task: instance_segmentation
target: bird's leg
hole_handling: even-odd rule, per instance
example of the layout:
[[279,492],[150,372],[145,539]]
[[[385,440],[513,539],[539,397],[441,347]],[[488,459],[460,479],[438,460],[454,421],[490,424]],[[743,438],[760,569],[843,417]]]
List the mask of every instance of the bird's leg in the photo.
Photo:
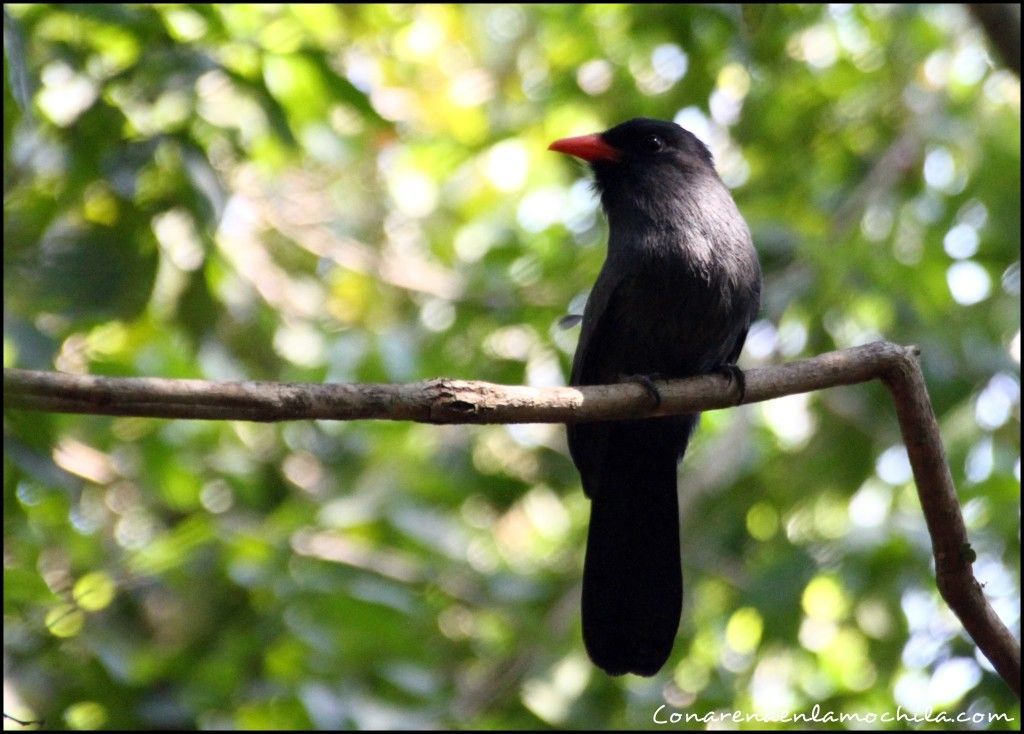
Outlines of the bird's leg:
[[650,374],[639,374],[624,376],[620,379],[625,382],[634,382],[640,384],[647,392],[652,399],[656,408],[661,405],[662,399],[660,392],[654,383],[654,379],[660,379],[660,375],[655,372]]
[[739,397],[736,403],[738,405],[744,402],[746,389],[745,374],[736,364],[724,364],[716,368],[715,372],[724,375],[731,385],[734,381],[739,390]]

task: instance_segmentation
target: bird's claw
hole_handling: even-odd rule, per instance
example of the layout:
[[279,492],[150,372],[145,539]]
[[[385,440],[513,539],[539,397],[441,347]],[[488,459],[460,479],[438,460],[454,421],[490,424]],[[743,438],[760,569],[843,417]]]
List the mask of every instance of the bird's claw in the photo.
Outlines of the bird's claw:
[[624,380],[628,382],[635,382],[642,386],[653,400],[655,409],[660,406],[662,402],[662,397],[657,387],[654,383],[654,379],[658,379],[658,374],[637,374],[625,377]]
[[738,405],[744,402],[745,398],[746,388],[745,374],[736,364],[725,364],[718,367],[715,371],[726,377],[730,384],[734,383],[738,386],[739,396],[736,404]]

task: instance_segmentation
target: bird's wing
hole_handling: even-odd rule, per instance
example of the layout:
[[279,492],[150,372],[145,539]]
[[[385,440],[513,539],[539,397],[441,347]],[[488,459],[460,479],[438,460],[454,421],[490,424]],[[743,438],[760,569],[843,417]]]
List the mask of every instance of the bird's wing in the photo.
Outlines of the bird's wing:
[[[571,385],[597,384],[614,381],[617,377],[602,374],[602,360],[595,359],[595,355],[607,354],[608,347],[614,349],[614,345],[604,345],[608,329],[608,322],[614,319],[616,294],[620,289],[624,279],[621,274],[609,269],[606,262],[588,299],[584,313],[582,329],[574,357],[570,381]],[[586,496],[593,497],[601,481],[602,467],[613,425],[608,422],[571,424],[567,426],[567,436],[570,453],[581,475]]]
[[725,364],[730,365],[735,365],[741,353],[745,343],[749,329],[749,323],[738,336],[732,350],[726,359]]
[[734,346],[726,360],[725,364],[736,364],[744,346],[749,330],[750,326],[756,317],[760,308],[760,283],[758,278],[757,286],[751,294],[751,300],[746,319],[746,322],[742,330],[737,336]]
[[588,355],[601,353],[600,343],[607,324],[608,317],[614,310],[615,295],[626,278],[609,268],[607,262],[600,273],[588,299],[584,312],[581,332],[574,356],[570,380],[570,385],[596,384],[593,366],[588,359]]

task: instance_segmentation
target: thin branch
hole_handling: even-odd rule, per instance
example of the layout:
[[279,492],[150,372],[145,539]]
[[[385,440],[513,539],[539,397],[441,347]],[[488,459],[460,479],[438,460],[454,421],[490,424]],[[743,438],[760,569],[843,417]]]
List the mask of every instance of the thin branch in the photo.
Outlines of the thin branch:
[[[668,415],[736,406],[739,389],[721,374],[655,382],[663,399],[656,407],[644,386],[632,383],[600,386],[533,388],[443,378],[404,385],[297,384],[103,377],[4,369],[4,403],[6,407],[61,412],[177,418],[223,419],[267,422],[304,419],[380,419],[443,423],[564,423]],[[989,605],[970,565],[974,560],[935,417],[917,359],[917,349],[878,342],[801,361],[746,371],[745,403],[880,379],[891,392],[933,547],[939,591],[980,649],[1019,698],[1020,694],[1020,645]]]
[[1021,693],[1021,670],[1020,645],[989,605],[971,567],[976,555],[968,542],[966,530],[941,438],[939,428],[917,359],[907,357],[895,361],[882,377],[893,397],[904,443],[908,453],[920,501],[930,536],[936,565],[937,585],[942,596],[960,619],[968,633],[1019,698]]
[[[260,382],[219,382],[154,378],[118,378],[4,369],[4,405],[43,411],[171,418],[220,419],[268,422],[305,419],[339,420],[378,419],[440,423],[559,423],[645,417],[736,406],[738,389],[720,374],[680,380],[656,382],[663,401],[654,409],[647,389],[636,382],[603,386],[532,388],[443,378],[403,385],[307,384]],[[889,343],[878,343],[821,355],[811,359],[746,372],[746,402],[757,402],[792,394],[876,379],[904,350]]]
[[9,720],[22,727],[37,726],[42,726],[44,722],[43,720],[22,720],[3,711],[3,718]]

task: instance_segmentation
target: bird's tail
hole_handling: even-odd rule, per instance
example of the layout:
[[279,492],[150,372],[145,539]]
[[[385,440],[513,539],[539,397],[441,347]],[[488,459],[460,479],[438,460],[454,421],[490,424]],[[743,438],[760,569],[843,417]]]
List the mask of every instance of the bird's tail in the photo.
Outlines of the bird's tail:
[[697,418],[693,415],[680,418],[624,422],[615,424],[604,459],[599,484],[591,492],[592,505],[583,578],[582,613],[584,643],[593,662],[610,674],[619,675],[629,672],[650,677],[659,671],[670,655],[680,619],[682,595],[676,468]]

